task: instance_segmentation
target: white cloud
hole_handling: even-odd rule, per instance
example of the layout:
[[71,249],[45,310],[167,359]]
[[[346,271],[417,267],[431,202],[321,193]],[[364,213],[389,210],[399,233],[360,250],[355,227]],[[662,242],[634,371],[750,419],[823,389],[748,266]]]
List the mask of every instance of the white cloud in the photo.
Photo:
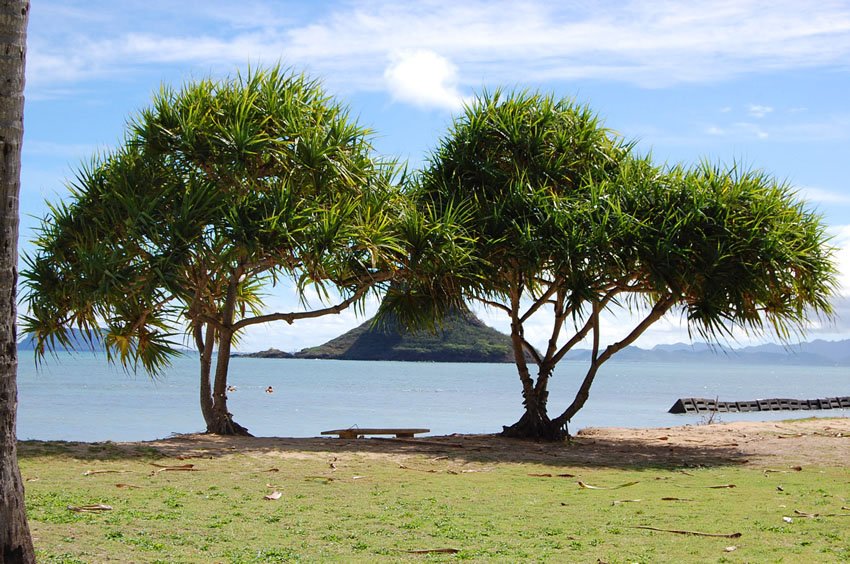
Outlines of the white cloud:
[[723,80],[744,73],[845,65],[850,55],[850,5],[843,2],[783,0],[767,4],[759,0],[674,2],[553,3],[540,1],[472,0],[465,2],[434,0],[412,3],[357,0],[308,10],[284,10],[279,3],[254,0],[231,22],[215,14],[230,13],[221,2],[208,10],[180,9],[161,1],[114,4],[95,0],[82,9],[65,13],[49,2],[30,24],[29,81],[40,88],[96,76],[112,76],[145,65],[169,62],[198,66],[203,70],[231,70],[236,65],[280,60],[319,72],[350,89],[377,89],[388,85],[383,79],[386,57],[395,52],[431,51],[451,60],[471,85],[478,86],[482,75],[499,82],[527,82],[555,79],[599,78],[651,86]]
[[[841,295],[850,300],[850,225],[832,226],[829,231],[833,238],[831,243],[836,249],[835,258],[839,274],[838,278],[841,286],[840,291]],[[850,307],[848,307],[846,323],[850,326]]]
[[749,115],[757,118],[761,118],[774,111],[774,108],[766,105],[750,104],[748,107],[748,111]]
[[35,140],[25,139],[23,147],[24,157],[36,155],[40,156],[59,157],[68,160],[80,160],[106,150],[107,148],[89,144],[71,143],[60,143],[49,141]]
[[840,193],[819,188],[813,187],[804,187],[799,189],[799,196],[810,202],[827,204],[850,205],[850,195],[844,193]]
[[388,89],[394,99],[422,107],[436,107],[454,111],[462,107],[465,100],[458,89],[457,67],[447,59],[432,51],[424,50],[416,50],[395,53],[384,73]]
[[721,136],[735,138],[744,140],[749,139],[758,139],[762,140],[770,137],[770,134],[763,128],[755,123],[747,122],[736,122],[724,126],[712,125],[705,128],[705,133],[714,136]]

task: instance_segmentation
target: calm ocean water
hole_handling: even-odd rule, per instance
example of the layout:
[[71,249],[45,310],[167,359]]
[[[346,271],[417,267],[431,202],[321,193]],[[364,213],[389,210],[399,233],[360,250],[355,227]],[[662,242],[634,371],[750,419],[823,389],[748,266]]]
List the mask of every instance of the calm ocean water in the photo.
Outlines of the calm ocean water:
[[[312,437],[324,430],[354,426],[427,427],[435,434],[497,432],[521,416],[520,384],[513,365],[290,360],[236,358],[231,361],[230,383],[238,389],[229,394],[230,411],[256,436]],[[18,436],[22,439],[101,441],[146,440],[204,430],[198,404],[197,359],[191,356],[177,359],[166,375],[155,381],[143,374],[129,375],[107,364],[104,355],[62,353],[36,369],[30,352],[22,352],[19,361],[19,397]],[[771,365],[632,363],[611,361],[601,370],[584,410],[569,425],[572,432],[588,426],[651,427],[701,423],[704,416],[668,415],[667,411],[678,397],[703,397],[734,401],[776,397],[809,398],[850,395],[850,370],[846,367],[810,367]],[[550,412],[561,412],[570,402],[583,373],[583,362],[562,362],[551,383]],[[720,421],[781,419],[813,416],[850,416],[848,409],[744,414],[717,414]],[[275,393],[264,392],[271,385]]]

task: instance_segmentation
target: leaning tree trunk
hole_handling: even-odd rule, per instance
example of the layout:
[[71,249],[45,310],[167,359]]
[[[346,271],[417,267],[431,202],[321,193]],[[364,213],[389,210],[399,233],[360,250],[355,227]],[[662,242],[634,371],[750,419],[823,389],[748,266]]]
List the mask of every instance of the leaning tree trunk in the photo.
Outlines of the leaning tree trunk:
[[213,402],[211,420],[207,422],[207,432],[212,434],[252,436],[247,429],[234,421],[232,415],[227,408],[227,378],[231,353],[232,333],[223,329],[220,333],[219,345],[212,396]]
[[200,405],[203,418],[208,429],[213,419],[213,402],[211,382],[211,377],[212,357],[215,339],[215,331],[212,325],[207,325],[205,336],[201,325],[194,328],[196,344],[199,351],[200,367]]
[[25,513],[23,485],[17,461],[16,413],[17,401],[16,299],[18,224],[18,200],[20,184],[21,145],[23,136],[24,78],[26,31],[29,8],[29,0],[16,1],[4,0],[0,5],[0,128],[0,203],[0,228],[2,235],[0,242],[0,564],[35,562],[34,551]]

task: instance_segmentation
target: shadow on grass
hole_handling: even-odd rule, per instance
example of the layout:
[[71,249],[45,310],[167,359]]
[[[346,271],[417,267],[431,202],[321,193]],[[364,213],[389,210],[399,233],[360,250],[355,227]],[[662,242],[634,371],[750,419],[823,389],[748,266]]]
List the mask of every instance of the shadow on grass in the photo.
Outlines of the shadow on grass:
[[18,456],[22,459],[55,456],[86,460],[147,459],[173,458],[183,460],[195,458],[215,458],[237,454],[270,454],[303,453],[321,455],[344,453],[358,453],[370,455],[443,457],[460,462],[501,463],[528,463],[552,466],[581,466],[629,469],[710,467],[745,464],[749,457],[734,444],[712,446],[607,437],[576,437],[569,443],[549,443],[510,439],[495,435],[456,435],[418,439],[348,439],[326,438],[228,437],[194,434],[141,443],[96,443],[45,441],[24,441],[19,444]]

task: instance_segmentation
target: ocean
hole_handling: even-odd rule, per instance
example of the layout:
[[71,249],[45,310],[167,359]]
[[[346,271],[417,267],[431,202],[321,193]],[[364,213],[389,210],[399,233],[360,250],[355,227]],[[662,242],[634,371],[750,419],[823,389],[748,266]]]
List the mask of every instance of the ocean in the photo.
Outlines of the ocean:
[[[437,436],[455,433],[494,433],[517,420],[522,412],[520,383],[513,365],[272,359],[239,358],[231,359],[229,383],[237,389],[229,394],[229,407],[235,419],[257,436],[314,437],[324,430],[353,427],[425,427]],[[31,353],[22,351],[19,360],[18,438],[23,439],[82,441],[141,441],[204,430],[198,399],[198,363],[195,356],[179,357],[161,378],[152,379],[144,373],[130,374],[108,364],[103,353],[59,353],[36,367]],[[850,367],[691,363],[611,362],[601,368],[586,406],[570,423],[571,433],[585,427],[612,426],[642,428],[706,423],[706,415],[673,415],[666,412],[679,397],[702,397],[730,401],[776,398],[808,399],[850,395]],[[560,413],[570,403],[584,373],[584,362],[566,361],[559,365],[550,386],[550,414]],[[850,416],[848,410],[716,414],[714,421],[771,420],[817,416]]]

